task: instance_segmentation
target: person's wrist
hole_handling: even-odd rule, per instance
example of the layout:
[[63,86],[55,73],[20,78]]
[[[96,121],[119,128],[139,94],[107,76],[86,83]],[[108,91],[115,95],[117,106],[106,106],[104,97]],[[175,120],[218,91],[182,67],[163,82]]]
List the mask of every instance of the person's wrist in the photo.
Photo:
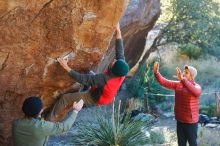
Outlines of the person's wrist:
[[66,66],[65,69],[68,73],[69,72],[71,71],[71,68],[68,66]]
[[117,35],[121,35],[121,31],[117,31]]
[[75,109],[73,109],[73,112],[78,113],[79,111]]

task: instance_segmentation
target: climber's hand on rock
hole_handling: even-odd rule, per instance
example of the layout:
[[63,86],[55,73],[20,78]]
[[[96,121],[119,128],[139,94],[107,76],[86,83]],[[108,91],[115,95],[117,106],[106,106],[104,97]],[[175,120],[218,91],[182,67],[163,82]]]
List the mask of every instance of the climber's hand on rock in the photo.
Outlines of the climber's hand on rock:
[[120,26],[119,21],[116,26],[116,31],[120,31]]
[[57,58],[57,60],[63,68],[69,72],[70,72],[71,68],[69,67],[67,63],[69,61],[67,59],[59,58]]
[[62,58],[58,58],[57,60],[60,64],[61,66],[65,68],[67,66],[68,66],[67,62],[69,61]]
[[77,112],[78,112],[82,109],[84,102],[82,99],[78,102],[74,102],[73,105],[73,110]]
[[116,28],[116,37],[117,39],[121,39],[122,38],[121,34],[120,25],[121,24],[117,23]]

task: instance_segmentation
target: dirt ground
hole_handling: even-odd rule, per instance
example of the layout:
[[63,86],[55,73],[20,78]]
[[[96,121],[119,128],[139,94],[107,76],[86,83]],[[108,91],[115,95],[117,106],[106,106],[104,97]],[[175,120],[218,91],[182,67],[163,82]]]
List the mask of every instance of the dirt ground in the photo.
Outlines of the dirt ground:
[[165,127],[172,131],[176,131],[176,122],[174,118],[169,118],[161,117],[159,118],[157,123],[155,123],[155,126],[164,127]]

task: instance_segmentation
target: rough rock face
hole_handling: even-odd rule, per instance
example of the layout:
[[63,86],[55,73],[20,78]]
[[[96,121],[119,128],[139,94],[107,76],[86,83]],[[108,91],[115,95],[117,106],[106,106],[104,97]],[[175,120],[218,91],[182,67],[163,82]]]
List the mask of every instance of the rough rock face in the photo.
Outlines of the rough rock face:
[[11,140],[11,124],[14,119],[22,116],[21,107],[25,97],[35,95],[41,96],[44,103],[44,108],[48,107],[55,102],[57,96],[65,91],[74,82],[60,66],[56,61],[56,57],[64,56],[71,53],[70,58],[69,65],[78,71],[82,72],[86,72],[92,68],[98,68],[98,71],[102,71],[113,57],[113,40],[107,52],[107,50],[113,35],[116,23],[118,22],[128,3],[130,1],[127,11],[121,21],[122,29],[126,51],[126,58],[132,67],[138,60],[144,48],[145,41],[145,37],[156,21],[160,13],[159,6],[159,0],[113,0],[109,1],[103,0],[0,0],[0,145],[8,145]]
[[72,84],[73,81],[56,61],[56,58],[72,52],[69,65],[78,71],[87,71],[92,67],[97,65],[105,53],[114,32],[115,26],[119,20],[127,4],[127,0],[113,0],[109,1],[103,0],[0,0],[0,145],[8,145],[11,133],[11,121],[22,116],[21,106],[25,97],[34,95],[38,95],[42,97],[44,103],[44,107],[50,106],[55,100],[57,95]]
[[[126,60],[129,64],[131,69],[137,62],[138,62],[143,52],[144,52],[145,44],[148,33],[153,27],[155,23],[160,15],[160,0],[131,0],[126,10],[124,15],[120,21],[120,22],[122,29],[122,33],[124,41],[124,45],[126,49],[125,52]],[[114,40],[113,38],[106,55],[102,62],[101,61],[97,69],[98,73],[105,69],[108,65],[110,61],[108,60],[113,60],[114,54]]]

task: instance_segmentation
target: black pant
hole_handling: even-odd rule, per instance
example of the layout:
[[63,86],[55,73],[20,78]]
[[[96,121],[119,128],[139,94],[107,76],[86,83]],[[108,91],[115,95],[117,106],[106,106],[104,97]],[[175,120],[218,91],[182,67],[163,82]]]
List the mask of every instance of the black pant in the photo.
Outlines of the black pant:
[[178,122],[177,120],[177,131],[178,145],[181,146],[186,146],[187,140],[190,146],[197,146],[197,140],[196,142],[197,138],[198,124],[199,123],[193,123],[193,124]]

